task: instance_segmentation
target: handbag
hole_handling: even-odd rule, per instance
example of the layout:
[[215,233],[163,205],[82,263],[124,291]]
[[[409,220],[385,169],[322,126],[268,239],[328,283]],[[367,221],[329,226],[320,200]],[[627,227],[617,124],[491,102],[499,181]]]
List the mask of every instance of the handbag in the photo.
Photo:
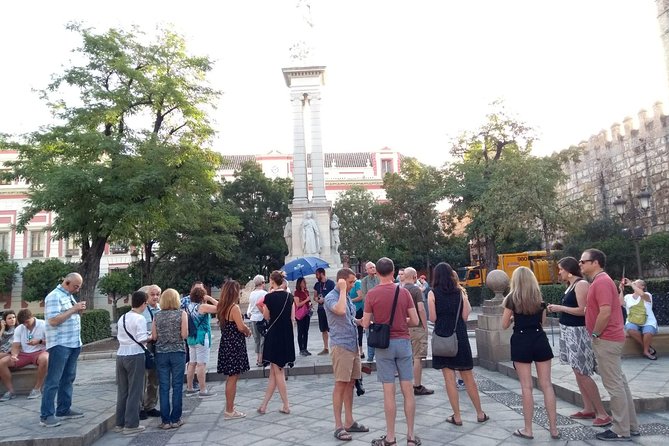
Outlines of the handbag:
[[393,321],[398,298],[399,292],[399,284],[396,288],[390,319],[388,324],[372,323],[369,327],[368,337],[367,342],[368,346],[375,348],[385,349],[389,347],[390,337],[390,329]]
[[124,313],[123,318],[123,327],[128,336],[143,349],[145,356],[145,369],[156,369],[155,355],[148,349],[142,344],[135,339],[127,330],[125,320],[126,320],[126,316]]
[[296,308],[295,312],[295,316],[296,320],[301,320],[305,318],[309,313],[310,311],[309,304],[303,304],[303,305]]
[[628,322],[632,323],[636,325],[641,326],[645,324],[647,317],[646,310],[643,298],[641,296],[638,303],[630,307],[628,317]]
[[433,331],[431,343],[433,356],[450,357],[454,357],[457,355],[458,351],[457,325],[461,316],[462,294],[461,297],[456,315],[455,325],[452,334],[449,336],[440,336]]
[[[292,297],[290,293],[288,293],[283,307],[281,311],[275,320],[270,325],[267,320],[263,319],[262,321],[258,323],[257,327],[260,332],[262,336],[266,336],[269,331],[281,316],[285,309],[289,300],[292,300]],[[261,325],[261,322],[265,323]]]

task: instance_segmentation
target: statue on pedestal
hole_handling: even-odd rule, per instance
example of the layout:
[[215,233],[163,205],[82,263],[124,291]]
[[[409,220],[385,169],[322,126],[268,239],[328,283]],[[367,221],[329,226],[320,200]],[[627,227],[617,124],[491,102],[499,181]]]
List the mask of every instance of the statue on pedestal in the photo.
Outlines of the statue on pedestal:
[[302,246],[304,255],[315,255],[320,254],[321,251],[320,234],[317,223],[313,218],[313,213],[308,210],[302,223]]
[[340,228],[339,219],[337,215],[333,213],[331,219],[330,230],[331,228],[332,252],[333,256],[337,259],[339,258],[339,254],[338,249],[339,251],[340,241],[339,230]]

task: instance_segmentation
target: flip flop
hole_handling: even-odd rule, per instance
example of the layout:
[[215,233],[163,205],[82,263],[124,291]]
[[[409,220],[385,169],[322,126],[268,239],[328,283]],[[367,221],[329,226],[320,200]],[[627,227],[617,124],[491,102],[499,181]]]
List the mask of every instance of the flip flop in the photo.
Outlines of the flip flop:
[[521,438],[530,440],[534,439],[534,437],[530,435],[525,434],[519,429],[517,429],[517,430],[513,432],[513,435]]
[[280,410],[279,408],[279,412],[283,414],[286,414],[287,415],[291,413],[290,409],[285,409],[281,408]]
[[361,424],[360,424],[356,421],[354,421],[351,425],[350,427],[344,429],[348,432],[360,433],[369,432],[369,428]]
[[488,415],[484,412],[484,414],[483,418],[479,419],[477,417],[477,422],[480,423],[484,423],[488,421],[490,419]]
[[657,353],[657,351],[651,346],[649,346],[649,353],[652,355],[656,355]]
[[445,421],[449,423],[457,426],[461,426],[463,425],[462,421],[458,422],[456,422],[454,418],[454,414],[445,419]]
[[658,358],[653,354],[644,354],[643,356],[648,359],[651,360],[655,360]]
[[344,441],[352,441],[352,436],[343,428],[339,428],[334,431],[334,437],[339,440]]

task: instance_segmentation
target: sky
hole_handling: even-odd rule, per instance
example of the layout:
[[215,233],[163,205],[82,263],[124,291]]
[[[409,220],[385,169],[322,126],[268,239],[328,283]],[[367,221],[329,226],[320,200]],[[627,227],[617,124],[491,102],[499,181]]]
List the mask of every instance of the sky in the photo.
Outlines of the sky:
[[[664,102],[669,115],[667,77],[654,0],[488,0],[466,1],[442,0],[310,0],[318,62],[327,67],[322,108],[323,150],[336,152],[377,150],[386,146],[437,167],[449,159],[450,141],[463,131],[479,127],[494,100],[503,99],[511,112],[534,128],[540,138],[534,149],[539,156],[569,147],[643,109],[651,110],[656,101]],[[287,54],[302,23],[296,0],[142,1],[118,0],[108,3],[75,0],[27,1],[5,3],[0,19],[3,65],[0,75],[0,133],[20,134],[50,123],[50,113],[35,91],[45,87],[53,73],[60,73],[80,41],[77,34],[65,30],[65,24],[75,20],[104,33],[109,27],[128,28],[133,24],[150,34],[159,26],[169,25],[186,38],[190,53],[209,56],[216,63],[208,81],[223,94],[212,117],[217,135],[212,147],[223,154],[262,154],[273,150],[292,153],[292,127],[289,94],[280,69],[292,65]]]

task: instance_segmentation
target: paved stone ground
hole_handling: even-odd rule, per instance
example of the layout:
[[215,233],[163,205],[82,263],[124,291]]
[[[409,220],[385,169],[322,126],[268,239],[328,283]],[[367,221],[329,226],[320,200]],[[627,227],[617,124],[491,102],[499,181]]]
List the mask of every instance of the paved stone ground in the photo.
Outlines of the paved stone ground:
[[[268,414],[263,416],[256,413],[267,383],[265,379],[240,379],[236,402],[237,407],[248,414],[247,419],[223,421],[224,401],[224,384],[215,372],[217,351],[214,347],[211,354],[209,382],[212,390],[219,393],[210,399],[184,398],[184,426],[177,430],[157,430],[158,419],[147,419],[147,432],[133,436],[124,436],[110,431],[114,424],[116,389],[114,382],[114,361],[112,353],[89,353],[81,356],[74,393],[74,407],[87,412],[84,419],[64,421],[62,426],[51,429],[38,427],[39,400],[26,400],[25,395],[0,405],[0,445],[101,445],[105,446],[181,444],[264,445],[281,445],[342,444],[334,438],[331,403],[332,376],[324,372],[331,363],[328,356],[298,357],[288,379],[288,389],[292,412],[289,416],[279,413],[280,401],[277,394],[271,401]],[[417,397],[417,412],[416,431],[426,445],[454,444],[483,446],[502,444],[522,444],[528,442],[512,436],[513,431],[523,425],[519,383],[510,376],[475,367],[484,409],[491,417],[490,423],[476,424],[474,410],[464,391],[460,393],[464,425],[458,428],[443,421],[451,413],[440,372],[429,368],[424,371],[424,384],[436,390],[435,395]],[[550,440],[541,393],[535,390],[536,405],[534,434],[536,442],[555,444],[602,444],[593,438],[598,429],[592,428],[589,423],[571,420],[566,416],[580,409],[572,404],[575,383],[570,369],[555,360],[553,364],[553,381],[556,387],[566,389],[571,397],[558,400],[559,424],[564,439],[557,441]],[[641,358],[625,358],[623,365],[635,398],[669,398],[669,358],[661,357],[655,362]],[[372,430],[366,434],[355,434],[353,444],[367,444],[374,438],[384,433],[384,419],[381,387],[373,374],[365,379],[366,395],[354,399],[354,416]],[[669,440],[669,411],[640,412],[642,437],[633,440],[639,444],[666,444]],[[314,354],[321,350],[322,342],[316,323],[311,321],[309,348]],[[400,405],[397,428],[399,444],[405,444],[405,427]],[[249,339],[249,358],[252,365],[256,361]],[[470,343],[476,355],[476,340],[471,336]],[[252,367],[256,375],[263,369]],[[218,333],[212,345],[218,346]]]

